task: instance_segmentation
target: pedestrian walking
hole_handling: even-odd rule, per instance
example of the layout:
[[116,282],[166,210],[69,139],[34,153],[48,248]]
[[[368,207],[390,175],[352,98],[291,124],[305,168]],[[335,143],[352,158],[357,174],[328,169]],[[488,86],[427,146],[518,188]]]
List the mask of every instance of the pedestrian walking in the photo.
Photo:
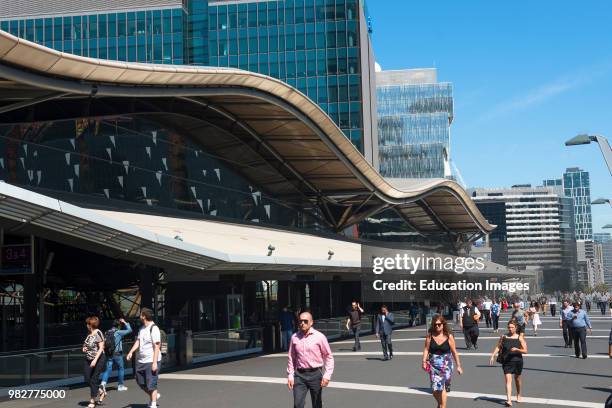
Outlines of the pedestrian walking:
[[590,320],[586,311],[582,310],[579,302],[573,302],[573,309],[568,314],[571,324],[576,359],[582,356],[583,360],[587,358],[587,347],[586,340],[587,328],[590,334],[592,334],[592,328]]
[[532,302],[532,303],[529,309],[529,313],[534,333],[534,336],[537,336],[537,331],[538,327],[542,324],[539,314],[540,310],[540,305],[536,302]]
[[122,318],[115,320],[112,328],[105,333],[105,339],[109,339],[109,336],[112,336],[112,347],[109,346],[111,342],[106,340],[105,345],[105,350],[107,359],[106,368],[102,376],[101,387],[105,394],[106,392],[106,386],[113,369],[113,363],[117,365],[118,371],[118,391],[127,391],[128,388],[124,385],[125,371],[124,365],[123,346],[122,341],[125,336],[132,333],[132,329],[130,324]]
[[566,298],[562,303],[562,307],[560,311],[560,317],[559,326],[562,330],[565,344],[564,347],[569,349],[572,345],[573,341],[572,327],[571,322],[571,318],[568,314],[572,311],[572,307],[569,304],[569,302]]
[[282,351],[288,351],[290,340],[291,342],[291,337],[294,331],[295,325],[295,321],[293,313],[288,310],[288,307],[283,307],[279,318],[281,330],[281,345]]
[[138,359],[136,365],[136,380],[141,389],[149,396],[149,408],[156,408],[157,404],[158,394],[157,389],[162,357],[161,350],[161,333],[159,328],[153,320],[153,313],[151,309],[145,308],[141,308],[140,318],[142,325],[137,338],[127,356],[127,360],[130,361],[134,352],[138,349]]
[[520,336],[524,336],[525,334],[526,325],[528,321],[528,313],[522,309],[521,304],[522,303],[515,299],[513,302],[513,310],[510,319],[514,319],[516,322],[516,328],[517,332]]
[[497,333],[499,330],[499,322],[501,307],[499,303],[494,299],[492,304],[491,307],[490,313],[494,332]]
[[506,298],[503,298],[502,304],[502,308],[503,312],[506,312],[508,310],[508,306],[509,306],[507,301]]
[[513,376],[516,389],[516,402],[521,402],[522,383],[523,355],[527,353],[527,345],[524,337],[517,332],[517,324],[516,320],[510,320],[507,326],[509,331],[506,334],[501,336],[497,344],[490,357],[489,364],[493,365],[495,361],[501,363],[505,379],[506,399],[505,405],[509,407],[512,406],[512,378]]
[[445,318],[439,315],[434,315],[427,335],[423,352],[422,367],[425,371],[429,373],[432,392],[439,408],[446,408],[447,393],[450,392],[452,377],[455,363],[459,374],[463,373],[459,356],[456,350],[454,337],[450,328]]
[[[107,393],[100,388],[100,375],[105,368],[106,361],[106,357],[104,353],[104,337],[102,333],[99,329],[100,322],[99,318],[95,316],[91,316],[86,319],[88,334],[85,339],[83,344],[82,351],[85,355],[84,368],[84,378],[90,389],[90,399],[87,408],[93,408],[104,400]],[[98,397],[98,402],[95,401],[96,397]]]
[[557,302],[556,297],[555,295],[551,295],[548,301],[551,316],[556,318],[556,312]]
[[360,339],[361,317],[364,312],[360,305],[358,301],[353,301],[351,305],[351,309],[348,316],[346,323],[346,327],[349,332],[352,332],[354,339],[353,352],[361,350]]
[[383,360],[386,361],[393,358],[393,350],[391,338],[393,329],[394,322],[394,318],[393,313],[390,313],[386,305],[382,305],[380,314],[376,318],[375,329],[376,337],[380,339],[382,347],[383,353]]
[[490,328],[492,324],[491,314],[490,314],[492,303],[493,303],[489,298],[485,297],[482,304],[483,308],[483,314],[485,318],[485,323],[487,328]]
[[476,350],[478,347],[477,342],[479,334],[478,321],[480,319],[481,315],[477,307],[473,304],[472,300],[468,298],[466,301],[466,306],[462,308],[460,321],[462,330],[464,334],[466,346],[468,350],[473,346]]
[[304,408],[306,395],[310,390],[312,408],[322,408],[322,389],[328,386],[334,367],[334,361],[329,344],[325,335],[313,328],[313,317],[308,311],[300,314],[298,322],[299,330],[291,338],[288,354],[287,374],[288,378],[287,383],[289,390],[293,390],[294,408]]

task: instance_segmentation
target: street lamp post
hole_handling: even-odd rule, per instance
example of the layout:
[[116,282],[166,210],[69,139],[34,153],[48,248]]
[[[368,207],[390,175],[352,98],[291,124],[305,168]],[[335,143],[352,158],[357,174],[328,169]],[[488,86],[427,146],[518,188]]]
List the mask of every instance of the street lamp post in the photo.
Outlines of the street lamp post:
[[591,202],[592,205],[606,204],[606,203],[612,206],[612,201],[611,199],[599,198]]
[[589,144],[592,142],[596,142],[598,143],[608,168],[612,176],[612,149],[608,141],[605,137],[598,135],[580,134],[565,142],[565,146],[569,146],[585,144]]

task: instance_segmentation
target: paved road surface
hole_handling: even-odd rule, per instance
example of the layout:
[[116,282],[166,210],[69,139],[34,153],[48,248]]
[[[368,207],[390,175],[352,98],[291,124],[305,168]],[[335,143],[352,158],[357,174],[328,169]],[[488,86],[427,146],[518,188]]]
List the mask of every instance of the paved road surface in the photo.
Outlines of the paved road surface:
[[[325,407],[373,408],[436,407],[429,391],[429,380],[420,367],[424,328],[420,327],[395,331],[393,340],[396,357],[390,361],[383,361],[379,343],[374,336],[362,337],[362,352],[351,352],[352,342],[342,341],[331,344],[337,366],[330,387],[323,392]],[[535,338],[529,328],[527,335],[529,354],[525,359],[523,375],[524,387],[522,408],[549,407],[603,407],[603,403],[612,391],[612,360],[607,357],[608,336],[612,323],[612,318],[592,314],[594,332],[588,339],[589,358],[585,360],[573,358],[573,349],[564,349],[557,318],[542,317],[544,325]],[[161,374],[159,407],[268,408],[284,408],[292,406],[292,395],[286,388],[286,355],[274,354],[171,373]],[[456,333],[464,370],[463,376],[454,375],[448,407],[501,407],[505,398],[501,366],[488,366],[488,356],[498,338],[490,329],[482,328],[478,350],[465,350],[463,336]],[[11,401],[0,403],[0,408],[42,407],[46,408],[87,406],[87,388],[70,389],[66,400],[44,401]],[[126,383],[129,388],[127,392],[116,392],[112,383],[105,407],[147,408],[147,400],[132,379]]]

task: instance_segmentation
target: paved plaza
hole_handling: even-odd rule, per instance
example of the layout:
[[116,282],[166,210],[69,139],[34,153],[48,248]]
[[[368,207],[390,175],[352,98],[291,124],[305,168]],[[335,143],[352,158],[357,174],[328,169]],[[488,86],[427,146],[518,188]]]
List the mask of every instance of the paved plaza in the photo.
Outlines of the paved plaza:
[[[428,377],[420,368],[424,331],[422,327],[396,330],[393,338],[395,357],[392,361],[383,361],[379,341],[373,336],[362,337],[362,352],[351,352],[351,341],[339,341],[332,344],[336,366],[330,387],[323,392],[324,406],[332,407],[371,408],[436,407],[430,394]],[[607,354],[609,332],[612,324],[612,318],[592,313],[593,334],[588,337],[589,358],[585,360],[573,358],[573,349],[564,348],[557,318],[543,317],[543,326],[535,338],[530,327],[527,334],[529,353],[525,358],[523,377],[524,384],[523,403],[514,405],[524,407],[603,407],[603,403],[612,391],[612,361]],[[160,382],[160,407],[269,408],[284,408],[292,406],[292,395],[286,387],[286,354],[273,354],[162,374]],[[448,402],[448,407],[503,407],[504,395],[503,377],[500,365],[488,366],[488,357],[498,337],[491,329],[481,328],[478,350],[466,350],[462,334],[455,332],[465,374],[461,376],[455,374]],[[1,408],[42,407],[46,408],[87,406],[87,388],[76,388],[68,391],[66,400],[49,401],[6,401],[0,404]],[[132,379],[125,384],[130,388],[127,392],[117,392],[112,382],[105,407],[147,408],[147,401]],[[502,319],[504,325],[508,318],[505,314]]]

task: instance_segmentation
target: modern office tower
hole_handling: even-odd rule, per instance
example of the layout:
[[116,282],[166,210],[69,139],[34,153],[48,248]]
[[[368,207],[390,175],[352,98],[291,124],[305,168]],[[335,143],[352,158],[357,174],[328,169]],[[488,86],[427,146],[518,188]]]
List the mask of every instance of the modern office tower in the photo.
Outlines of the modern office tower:
[[376,72],[376,87],[378,118],[380,171],[383,176],[390,178],[425,178],[450,177],[450,128],[453,118],[453,104],[452,83],[438,83],[436,68]]
[[518,185],[508,189],[471,189],[470,193],[478,208],[491,224],[496,224],[497,228],[489,235],[488,240],[492,250],[492,261],[505,264],[510,267],[521,269],[540,268],[543,273],[543,284],[546,289],[567,289],[577,280],[576,273],[576,251],[574,231],[573,201],[569,198],[557,195],[550,187],[532,187],[528,185]]
[[576,236],[576,240],[592,240],[592,226],[591,203],[589,173],[578,168],[567,168],[563,176],[563,187],[565,192],[565,196],[574,198],[574,209]]
[[559,178],[560,179],[549,179],[543,180],[543,186],[546,187],[552,188],[554,192],[560,196],[565,196],[565,192],[563,186],[563,180]]
[[612,235],[609,233],[594,233],[593,236],[594,242],[600,244],[602,248],[603,268],[604,278],[604,282],[612,288]]
[[593,261],[591,270],[591,274],[589,276],[589,283],[592,288],[601,283],[604,283],[605,279],[604,272],[604,263],[603,244],[594,241],[592,242],[593,248]]
[[275,77],[293,86],[316,102],[335,122],[372,165],[378,169],[377,125],[375,102],[374,56],[370,39],[371,26],[365,2],[357,0],[137,0],[110,0],[100,3],[77,0],[57,2],[17,0],[0,6],[0,28],[13,34],[61,51],[96,58],[149,63],[206,65],[239,68]]

